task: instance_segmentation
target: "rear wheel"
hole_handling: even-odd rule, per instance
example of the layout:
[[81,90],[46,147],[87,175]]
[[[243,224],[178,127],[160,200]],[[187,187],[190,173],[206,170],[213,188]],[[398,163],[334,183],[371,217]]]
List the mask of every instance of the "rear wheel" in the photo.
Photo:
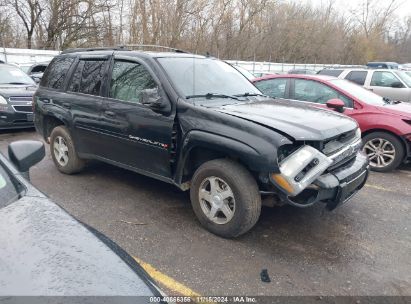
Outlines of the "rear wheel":
[[253,176],[242,166],[236,162],[224,159],[208,161],[198,168],[193,177],[190,192],[191,201],[193,209],[201,224],[209,231],[217,235],[228,238],[236,237],[246,232],[252,228],[258,220],[261,210],[261,197],[259,193],[257,184]]
[[375,171],[382,172],[387,172],[393,170],[399,166],[403,160],[405,151],[403,146],[399,139],[393,135],[383,132],[374,132],[367,135],[363,137],[363,144],[364,142],[363,150],[367,155],[369,159],[371,169]]
[[60,172],[67,174],[73,174],[79,172],[83,169],[85,165],[85,161],[78,157],[72,138],[69,132],[66,127],[62,126],[56,126],[52,131],[50,137],[50,149],[53,160],[56,166]]

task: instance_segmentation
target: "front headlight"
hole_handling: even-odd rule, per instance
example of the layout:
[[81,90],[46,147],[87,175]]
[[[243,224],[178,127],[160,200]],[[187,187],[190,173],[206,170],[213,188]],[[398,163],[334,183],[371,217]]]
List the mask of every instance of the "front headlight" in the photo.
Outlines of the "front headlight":
[[6,99],[2,96],[0,94],[0,104],[6,104],[7,106],[8,103]]
[[271,174],[271,180],[285,192],[288,196],[296,196],[315,180],[331,165],[333,161],[316,149],[310,146],[305,145],[288,156],[279,163],[280,174],[275,173]]
[[360,128],[357,128],[355,136],[358,140],[359,139],[361,138],[361,132]]

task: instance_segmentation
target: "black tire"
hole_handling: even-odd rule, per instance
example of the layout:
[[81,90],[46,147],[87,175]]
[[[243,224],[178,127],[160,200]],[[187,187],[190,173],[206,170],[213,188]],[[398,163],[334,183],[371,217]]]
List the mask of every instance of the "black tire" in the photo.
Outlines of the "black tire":
[[[76,151],[74,143],[70,134],[66,127],[62,126],[56,126],[52,131],[50,137],[50,151],[54,162],[59,171],[66,174],[72,174],[80,172],[84,167],[86,163],[83,159],[79,158]],[[67,154],[68,159],[67,163],[63,165],[58,161],[54,152],[55,144],[57,138],[63,138],[64,142],[68,149]]]
[[367,149],[367,143],[374,140],[374,141],[378,142],[378,139],[381,139],[387,141],[391,144],[395,151],[394,159],[388,164],[384,166],[380,167],[376,166],[379,164],[375,164],[376,161],[371,157],[369,155],[370,162],[370,166],[371,170],[379,172],[388,172],[393,170],[397,168],[401,164],[404,159],[405,154],[405,150],[403,145],[400,140],[394,135],[384,132],[373,132],[363,137],[363,149],[366,154],[372,155],[366,152],[371,152],[371,150]]
[[[259,218],[261,211],[261,198],[256,181],[249,171],[241,165],[233,161],[225,159],[217,159],[205,163],[197,169],[192,179],[190,191],[190,196],[193,209],[200,222],[206,229],[215,234],[227,238],[233,238],[245,233],[251,229],[255,225]],[[212,221],[207,217],[201,206],[199,197],[200,187],[206,179],[212,177],[216,177],[223,180],[231,189],[234,196],[235,204],[235,208],[232,217],[227,223],[219,224]]]

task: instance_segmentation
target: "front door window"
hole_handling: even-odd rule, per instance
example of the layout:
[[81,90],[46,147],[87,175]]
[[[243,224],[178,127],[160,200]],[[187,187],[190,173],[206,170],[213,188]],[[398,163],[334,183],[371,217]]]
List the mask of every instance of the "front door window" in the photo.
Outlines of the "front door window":
[[140,103],[140,99],[142,90],[147,89],[152,89],[158,86],[157,85],[149,73],[144,66],[138,63],[126,61],[116,60],[113,68],[110,85],[109,97],[120,100],[125,101],[136,103]]

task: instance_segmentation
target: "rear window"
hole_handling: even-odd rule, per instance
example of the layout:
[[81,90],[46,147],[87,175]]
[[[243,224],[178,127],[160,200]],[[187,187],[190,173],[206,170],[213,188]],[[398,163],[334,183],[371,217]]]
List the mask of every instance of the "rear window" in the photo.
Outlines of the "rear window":
[[351,71],[350,74],[349,72],[345,78],[345,79],[349,80],[359,85],[364,85],[367,74],[367,71]]
[[255,83],[255,86],[262,92],[266,95],[267,95],[273,98],[285,98],[285,96],[287,80],[286,78],[278,78],[274,79],[262,80]]
[[41,86],[60,90],[64,88],[63,87],[66,76],[70,67],[74,61],[74,57],[57,57],[50,63],[43,76],[40,85]]
[[325,75],[337,77],[343,72],[343,70],[335,69],[324,69],[320,71],[319,70],[318,74],[323,75]]

